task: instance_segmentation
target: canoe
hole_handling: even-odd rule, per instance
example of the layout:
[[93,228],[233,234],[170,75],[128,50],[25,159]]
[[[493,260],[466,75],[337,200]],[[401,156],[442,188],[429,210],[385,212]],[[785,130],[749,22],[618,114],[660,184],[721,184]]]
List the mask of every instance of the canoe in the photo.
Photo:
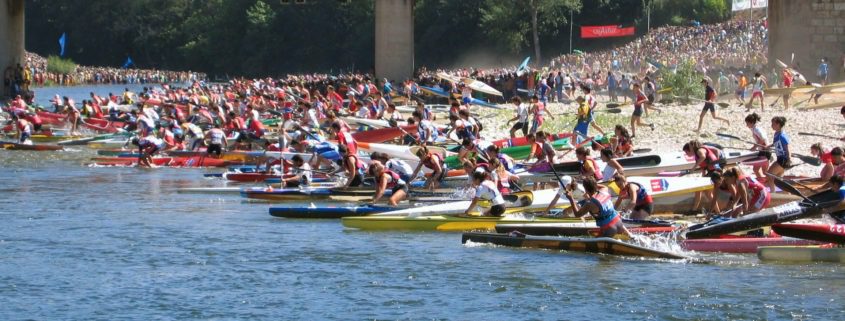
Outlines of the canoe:
[[343,227],[365,230],[396,230],[419,231],[462,231],[483,230],[494,231],[497,224],[518,223],[532,222],[536,221],[562,223],[580,223],[582,219],[570,218],[536,218],[532,216],[508,215],[501,217],[494,217],[478,216],[468,217],[447,215],[410,217],[406,216],[388,216],[370,215],[357,217],[344,217],[342,221]]
[[369,215],[369,214],[395,210],[399,207],[391,206],[372,205],[354,206],[326,206],[322,205],[321,207],[305,206],[286,206],[272,207],[268,210],[271,216],[289,218],[322,219],[336,219],[345,217]]
[[538,236],[513,237],[506,234],[480,233],[464,233],[462,236],[462,243],[465,244],[468,242],[493,244],[502,246],[528,248],[536,248],[577,252],[600,253],[613,255],[671,259],[685,259],[685,257],[667,252],[663,252],[627,243],[611,238],[581,238]]
[[9,150],[17,150],[40,151],[53,151],[62,150],[64,147],[57,145],[48,145],[44,144],[34,145],[22,144],[11,142],[0,142],[0,146],[4,149]]
[[382,143],[399,137],[405,134],[405,132],[410,133],[416,133],[416,125],[412,125],[410,126],[401,126],[401,128],[395,127],[383,128],[365,131],[356,132],[350,135],[357,141],[375,143]]
[[817,245],[813,246],[784,246],[762,247],[758,248],[757,253],[758,258],[762,261],[775,261],[799,263],[814,262],[822,262],[845,263],[845,248],[839,247],[834,247],[827,245]]
[[[694,159],[688,156],[683,152],[673,152],[657,155],[646,155],[617,158],[616,160],[624,168],[626,175],[635,176],[643,176],[656,175],[665,172],[685,171],[691,169],[694,163]],[[726,164],[732,164],[747,161],[766,156],[763,152],[726,152]],[[577,161],[570,161],[555,164],[555,169],[559,175],[579,175],[581,164]],[[552,171],[548,163],[543,162],[529,168],[529,172],[536,173],[548,173]],[[607,164],[599,160],[595,160],[601,171],[603,171]]]
[[[156,166],[183,167],[225,167],[231,164],[229,162],[224,160],[207,157],[154,157],[152,163]],[[98,157],[91,159],[99,166],[134,166],[138,164],[138,158],[120,157]]]
[[[526,159],[530,156],[531,150],[531,145],[523,145],[512,147],[502,148],[500,152],[507,155],[516,160]],[[572,147],[568,138],[556,140],[551,145],[557,150],[571,149]],[[449,168],[462,168],[462,165],[459,163],[457,155],[446,157],[445,162]]]
[[689,239],[681,242],[681,247],[686,250],[702,252],[741,253],[756,253],[758,248],[762,246],[802,246],[819,244],[818,242],[788,237],[730,237],[728,238],[698,239]]
[[839,204],[839,194],[831,191],[825,191],[809,197],[814,202],[800,201],[792,202],[782,205],[765,209],[759,212],[743,216],[738,218],[691,230],[686,233],[686,239],[694,239],[711,238],[716,236],[738,232],[790,221],[814,216],[822,214],[831,206],[835,206]]
[[[376,214],[376,215],[404,217],[405,216],[424,216],[459,215],[464,213],[471,203],[471,201],[457,201],[451,202],[412,208]],[[506,196],[505,197],[509,204],[505,213],[516,213],[531,210],[542,210],[548,207],[557,192],[556,188],[531,192],[531,196],[530,203],[523,199],[507,199],[510,197]],[[569,206],[568,202],[559,202],[558,207],[564,208]],[[524,195],[525,192],[520,192],[513,195]]]
[[[492,142],[492,144],[501,148],[505,148],[512,147],[528,145],[528,141],[526,137],[522,136],[523,137],[510,138],[497,140]],[[557,134],[552,134],[549,139],[552,141],[556,141],[561,139],[568,138],[572,137],[572,133],[559,133]]]
[[803,239],[829,243],[845,244],[845,224],[774,224],[772,227],[773,231],[781,235]]
[[[540,236],[582,236],[591,235],[599,231],[594,222],[555,223],[539,222],[533,222],[531,223],[503,224],[497,224],[495,228],[497,233],[508,233],[516,231],[529,235]],[[634,234],[642,234],[669,233],[675,231],[677,227],[669,226],[645,227],[640,227],[625,223],[629,231]]]

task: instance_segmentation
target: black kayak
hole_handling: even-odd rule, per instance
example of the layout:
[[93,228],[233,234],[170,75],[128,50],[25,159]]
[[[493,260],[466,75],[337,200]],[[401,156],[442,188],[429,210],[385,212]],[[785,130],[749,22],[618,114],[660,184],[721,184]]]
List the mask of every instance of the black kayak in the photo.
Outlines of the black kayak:
[[695,239],[710,238],[732,233],[755,229],[773,224],[787,222],[795,220],[819,215],[826,212],[831,207],[839,204],[839,197],[838,193],[831,191],[825,191],[811,196],[806,200],[792,202],[775,207],[765,209],[760,212],[721,222],[714,224],[701,226],[686,233],[686,239]]
[[462,243],[472,242],[477,243],[484,243],[511,247],[534,248],[571,251],[576,252],[601,253],[614,255],[657,258],[672,259],[685,259],[685,257],[671,253],[659,251],[627,243],[611,238],[602,237],[598,238],[583,238],[561,237],[539,236],[530,236],[489,233],[464,233],[462,236]]
[[277,217],[311,219],[335,219],[353,216],[363,216],[378,213],[392,211],[402,209],[402,207],[371,205],[365,205],[361,206],[336,206],[320,207],[298,206],[289,206],[271,207],[269,210],[270,215]]

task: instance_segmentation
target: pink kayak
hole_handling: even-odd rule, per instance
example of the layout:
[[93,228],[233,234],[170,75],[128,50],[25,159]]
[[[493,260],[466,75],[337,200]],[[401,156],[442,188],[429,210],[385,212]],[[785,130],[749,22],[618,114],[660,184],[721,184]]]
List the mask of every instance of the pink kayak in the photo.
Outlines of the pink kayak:
[[747,237],[725,238],[703,239],[691,239],[685,240],[680,244],[685,250],[689,250],[703,252],[741,253],[756,253],[758,247],[765,246],[793,246],[816,245],[822,243],[814,241],[779,236],[777,237]]

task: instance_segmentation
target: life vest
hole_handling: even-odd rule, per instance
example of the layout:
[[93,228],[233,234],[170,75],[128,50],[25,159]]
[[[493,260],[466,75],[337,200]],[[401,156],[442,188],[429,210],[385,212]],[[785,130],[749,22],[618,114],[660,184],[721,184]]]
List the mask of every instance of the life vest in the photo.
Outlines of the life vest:
[[599,169],[597,165],[597,163],[593,158],[589,157],[587,157],[583,163],[582,161],[580,172],[581,175],[585,175],[590,174],[587,170],[585,165],[586,163],[590,163],[592,167],[592,173],[597,181],[599,181],[603,179],[603,175]]
[[407,184],[401,179],[400,175],[388,169],[384,169],[384,173],[388,175],[390,179],[387,183],[387,189],[391,189],[397,186],[397,185],[401,186]]
[[595,196],[590,198],[590,201],[594,203],[599,208],[599,212],[597,215],[593,215],[596,221],[596,225],[601,227],[610,223],[618,214],[613,205],[612,200],[610,195],[605,192],[600,192]]
[[699,167],[712,171],[720,168],[719,162],[721,157],[721,151],[715,148],[707,146],[702,146],[706,151],[706,158],[699,160],[697,150],[695,154],[695,159]]
[[[637,200],[636,205],[647,205],[653,203],[653,199],[651,195],[649,195],[645,188],[640,184],[635,182],[631,182],[627,183],[630,185],[632,184],[637,186],[638,187],[637,196]],[[626,187],[625,191],[627,192],[628,190]]]
[[[423,165],[430,169],[434,170],[434,169],[438,168],[442,169],[443,163],[444,165],[443,159],[441,155],[437,153],[433,153],[429,152],[427,156],[423,162],[422,161]],[[436,158],[438,161],[438,163],[436,163],[432,160]]]

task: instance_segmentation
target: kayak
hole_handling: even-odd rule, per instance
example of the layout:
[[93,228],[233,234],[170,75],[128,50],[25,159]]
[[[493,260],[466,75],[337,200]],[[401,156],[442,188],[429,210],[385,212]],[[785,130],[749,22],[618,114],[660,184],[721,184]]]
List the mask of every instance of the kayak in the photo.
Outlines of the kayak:
[[267,179],[272,178],[279,178],[280,176],[279,174],[265,173],[238,173],[228,172],[222,174],[223,178],[224,178],[230,181],[239,182],[263,182]]
[[501,92],[481,81],[474,79],[465,77],[461,79],[468,87],[476,91],[484,93],[495,96],[504,96]]
[[[152,160],[153,165],[158,166],[181,167],[225,167],[231,164],[229,162],[224,160],[207,157],[154,157]],[[97,158],[92,158],[96,165],[103,166],[134,166],[138,164],[138,158],[120,157],[99,157]]]
[[[530,192],[528,191],[519,192],[504,196],[507,203],[505,213],[516,213],[531,210],[545,210],[557,193],[557,189],[548,189]],[[390,216],[401,217],[426,216],[459,215],[464,213],[471,203],[471,201],[455,201],[446,203],[418,207],[376,214],[378,216]],[[564,208],[569,206],[569,202],[559,202],[558,207]],[[526,195],[530,193],[530,198]]]
[[[616,160],[625,170],[626,175],[633,176],[644,176],[655,175],[665,172],[683,171],[691,169],[694,164],[694,159],[688,156],[683,152],[673,152],[657,155],[647,155],[618,158]],[[765,152],[726,152],[726,164],[732,164],[747,161],[765,156]],[[578,175],[580,172],[581,164],[577,161],[555,163],[554,168],[559,175]],[[541,162],[529,168],[529,172],[536,173],[548,173],[553,171],[547,162]],[[595,161],[603,172],[607,164],[599,160]]]
[[845,248],[839,247],[834,247],[830,245],[816,245],[814,246],[780,246],[762,247],[758,248],[757,253],[758,258],[762,261],[772,261],[791,262],[795,263],[802,262],[822,262],[845,263]]
[[320,207],[306,206],[292,206],[272,207],[268,210],[271,216],[289,218],[322,219],[335,219],[353,216],[362,216],[382,212],[394,210],[398,208],[394,206],[367,205],[361,206],[324,206]]
[[536,222],[580,223],[582,219],[574,218],[538,218],[531,216],[526,217],[521,215],[514,216],[508,215],[502,217],[476,216],[469,217],[448,215],[426,216],[390,216],[371,215],[356,217],[344,217],[342,221],[343,227],[365,230],[402,230],[425,231],[448,231],[495,230],[497,224]]
[[[492,144],[498,147],[503,148],[528,145],[529,143],[526,137],[523,136],[521,137],[510,138],[497,140],[492,142]],[[557,134],[551,134],[548,139],[552,141],[556,141],[561,139],[573,137],[572,133],[559,133]]]
[[[450,94],[448,92],[432,87],[422,86],[418,86],[422,92],[431,95],[446,98],[450,98]],[[503,107],[493,104],[474,98],[472,98],[470,102],[473,105],[478,105],[491,108],[500,109]]]
[[[251,163],[252,164],[264,162],[272,156],[263,151],[246,151],[236,150],[234,151],[229,151],[221,153],[220,159],[233,162]],[[183,157],[204,157],[209,155],[204,151],[181,151],[173,150],[171,151],[164,151],[168,156]]]
[[686,233],[686,239],[692,239],[710,238],[716,236],[754,229],[761,227],[819,215],[825,212],[828,207],[839,205],[839,194],[831,191],[825,191],[809,197],[812,202],[802,201],[792,202],[782,205],[765,209],[759,212],[722,222],[693,229]]
[[[408,161],[419,161],[419,159],[414,152],[416,149],[411,146],[389,144],[385,144],[361,142],[356,142],[359,149],[369,153],[378,152],[387,154],[391,158],[397,158]],[[430,152],[442,154],[451,154],[441,147],[431,146],[428,148]]]
[[412,126],[390,127],[356,132],[351,134],[354,139],[359,142],[380,143],[398,138],[406,133],[415,133],[417,130],[416,125],[410,125]]
[[[626,178],[628,182],[637,183],[645,189],[648,194],[652,196],[654,209],[653,213],[677,213],[687,211],[691,208],[694,202],[695,193],[712,189],[712,184],[709,178],[703,177],[663,177],[634,176]],[[619,188],[616,183],[611,181],[605,185],[610,189],[612,196],[618,196],[619,192]],[[629,202],[624,200],[623,205]]]
[[599,253],[624,256],[672,259],[684,259],[686,257],[666,252],[663,252],[627,243],[611,238],[578,238],[562,237],[540,236],[527,236],[521,237],[504,234],[482,233],[464,233],[462,236],[462,243],[465,244],[468,242],[493,244],[502,246],[528,248],[536,248],[577,252]]
[[[531,145],[523,145],[521,146],[502,148],[500,152],[507,155],[516,160],[526,159],[530,156],[531,150]],[[570,140],[567,138],[555,140],[552,144],[555,150],[571,149]],[[457,155],[445,157],[445,164],[450,168],[462,168]]]
[[31,136],[31,140],[34,142],[56,142],[64,140],[72,140],[88,138],[87,136],[77,135],[70,136],[70,135],[64,136],[66,135],[52,135],[36,134]]
[[[599,231],[598,227],[592,222],[558,223],[536,222],[530,223],[504,224],[497,224],[495,228],[497,233],[508,233],[516,231],[529,235],[542,236],[580,236],[591,235]],[[631,234],[644,234],[667,233],[674,232],[677,228],[672,226],[665,226],[643,227],[636,224],[625,224]]]
[[21,144],[13,142],[0,142],[0,146],[4,149],[9,150],[17,150],[40,151],[54,151],[61,150],[64,148],[58,145],[44,145],[46,144],[35,145]]
[[126,138],[110,138],[112,139],[97,140],[86,143],[89,148],[98,149],[107,149],[122,148],[131,145]]
[[772,227],[773,231],[784,236],[794,237],[803,239],[829,243],[845,244],[845,224],[774,224]]
[[788,237],[726,237],[724,238],[702,239],[689,239],[681,242],[681,247],[686,250],[704,252],[739,253],[756,253],[758,248],[762,246],[802,246],[820,244],[818,242]]
[[177,193],[185,193],[208,194],[239,194],[242,188],[238,187],[198,187],[196,188],[182,188],[176,189]]

